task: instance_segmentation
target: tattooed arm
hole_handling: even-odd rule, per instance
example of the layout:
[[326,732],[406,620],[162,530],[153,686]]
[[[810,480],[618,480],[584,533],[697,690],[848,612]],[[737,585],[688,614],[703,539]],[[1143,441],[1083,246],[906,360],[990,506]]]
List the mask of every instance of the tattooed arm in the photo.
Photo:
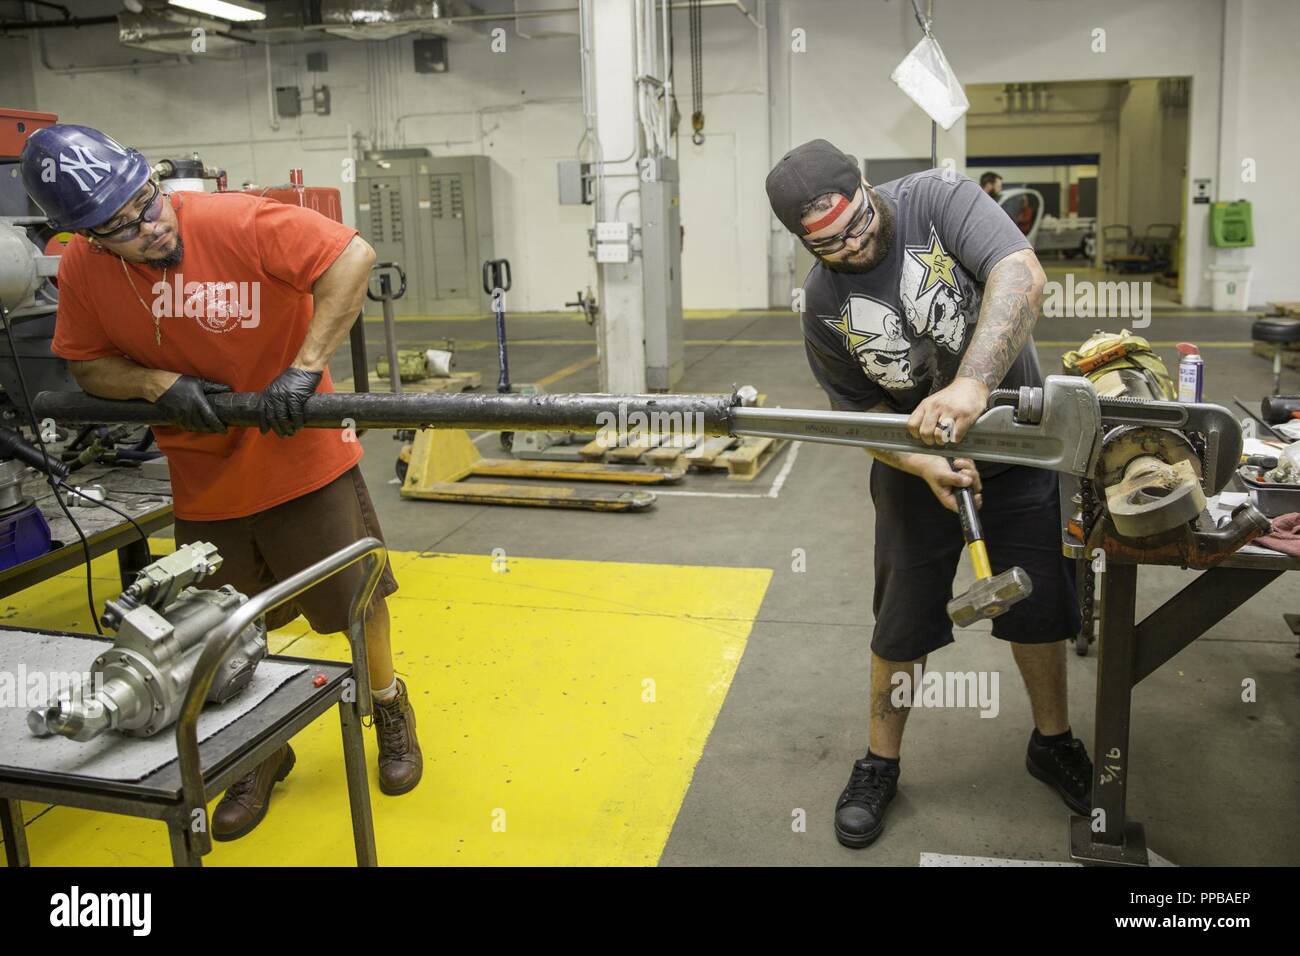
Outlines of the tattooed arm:
[[[968,458],[956,458],[950,465],[948,459],[937,454],[914,453],[868,448],[867,452],[876,461],[923,479],[943,506],[949,510],[956,512],[958,508],[954,489],[961,487],[972,487],[977,508],[982,506],[982,486],[979,474],[974,462]],[[889,413],[894,410],[885,402],[879,402],[868,411]]]
[[999,385],[1030,336],[1040,314],[1046,278],[1033,250],[1022,250],[1005,257],[996,264],[986,281],[980,313],[969,344],[956,373],[958,378],[965,377],[977,379],[990,391]]
[[[912,435],[930,445],[961,441],[970,426],[986,408],[989,392],[998,386],[1028,340],[1040,313],[1046,277],[1032,250],[1024,249],[1005,256],[992,269],[986,282],[979,317],[952,384],[923,400],[909,418],[908,427]],[[944,420],[951,423],[950,435],[939,426]]]

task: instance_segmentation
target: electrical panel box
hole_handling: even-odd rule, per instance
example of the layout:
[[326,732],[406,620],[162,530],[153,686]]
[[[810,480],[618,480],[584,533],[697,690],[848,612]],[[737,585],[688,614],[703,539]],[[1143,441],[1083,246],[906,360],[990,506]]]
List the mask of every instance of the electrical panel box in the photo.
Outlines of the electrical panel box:
[[640,182],[641,218],[641,253],[643,268],[646,386],[652,391],[665,391],[672,388],[682,377],[684,368],[681,262],[681,228],[678,167],[675,160],[663,158],[655,181]]
[[[490,160],[485,156],[443,157],[407,156],[366,159],[358,164],[355,188],[357,229],[376,250],[378,262],[395,261],[407,272],[407,295],[393,303],[396,314],[417,315],[477,314],[484,310],[480,276],[483,261],[494,258],[490,190]],[[380,304],[367,301],[367,314],[381,314]]]
[[558,171],[559,199],[560,204],[590,204],[593,200],[590,187],[591,179],[591,164],[575,160],[564,160],[557,163]]
[[275,88],[275,102],[276,112],[279,117],[286,118],[301,116],[301,95],[298,87],[281,86]]

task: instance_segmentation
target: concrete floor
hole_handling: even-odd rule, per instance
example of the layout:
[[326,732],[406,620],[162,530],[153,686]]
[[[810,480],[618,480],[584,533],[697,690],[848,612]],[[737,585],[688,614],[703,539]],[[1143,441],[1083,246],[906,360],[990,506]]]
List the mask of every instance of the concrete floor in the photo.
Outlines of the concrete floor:
[[[981,628],[959,633],[957,642],[931,659],[941,669],[1001,671],[1001,711],[995,719],[981,719],[976,710],[929,710],[913,714],[905,744],[901,788],[882,839],[864,852],[842,849],[830,830],[833,807],[853,761],[865,751],[868,648],[871,632],[873,512],[867,488],[869,457],[855,450],[803,444],[777,498],[767,494],[784,458],[749,486],[693,474],[678,490],[753,494],[744,498],[662,494],[651,513],[627,516],[402,501],[392,480],[396,446],[387,432],[364,435],[364,469],[391,548],[485,554],[498,547],[519,556],[771,568],[775,573],[737,672],[660,861],[668,865],[859,864],[915,865],[923,852],[1059,861],[1068,858],[1067,811],[1054,794],[1024,771],[1024,750],[1031,727],[1028,704],[1008,650]],[[1134,693],[1129,817],[1145,823],[1150,847],[1179,865],[1299,864],[1300,782],[1295,736],[1300,722],[1300,660],[1281,613],[1300,609],[1300,576],[1284,576],[1144,682]],[[687,320],[686,372],[679,391],[717,391],[752,382],[776,405],[824,408],[825,399],[805,365],[796,316],[783,313],[744,313]],[[1173,368],[1176,341],[1200,342],[1206,358],[1206,400],[1256,399],[1268,390],[1269,365],[1245,348],[1250,318],[1160,311],[1145,331]],[[531,381],[580,365],[548,387],[551,392],[595,390],[594,331],[576,318],[512,316],[510,363],[515,382]],[[448,336],[460,343],[459,368],[480,370],[489,389],[496,378],[492,321],[403,320],[397,325],[402,345]],[[1073,730],[1091,746],[1095,659],[1069,653]],[[1062,353],[1088,336],[1096,323],[1080,319],[1043,320],[1036,334],[1043,369],[1056,371]],[[1177,569],[1144,569],[1139,578],[1139,614],[1152,609],[1196,576]],[[1259,700],[1248,705],[1240,700],[1243,679],[1255,679]],[[368,323],[372,359],[380,350],[382,326]],[[791,570],[796,547],[807,552],[807,571]],[[1300,375],[1288,374],[1283,389],[1300,391]],[[336,363],[335,376],[348,374],[345,350]]]

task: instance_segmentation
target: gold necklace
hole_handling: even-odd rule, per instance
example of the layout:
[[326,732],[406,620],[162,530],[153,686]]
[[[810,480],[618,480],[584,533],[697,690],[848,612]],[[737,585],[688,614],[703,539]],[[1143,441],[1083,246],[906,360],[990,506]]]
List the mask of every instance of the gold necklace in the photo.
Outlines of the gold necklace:
[[[124,274],[133,292],[143,308],[154,317],[155,341],[157,345],[161,346],[161,316],[147,305],[137,290],[132,279],[124,259],[119,258]],[[163,270],[162,284],[166,287],[168,270],[165,266]]]

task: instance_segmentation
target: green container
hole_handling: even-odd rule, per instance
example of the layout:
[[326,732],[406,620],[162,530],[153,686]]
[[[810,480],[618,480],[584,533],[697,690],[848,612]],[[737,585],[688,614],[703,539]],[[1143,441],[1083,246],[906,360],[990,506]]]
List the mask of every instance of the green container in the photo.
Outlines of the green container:
[[1212,204],[1210,223],[1211,244],[1216,247],[1250,247],[1254,245],[1251,206],[1250,201],[1238,201],[1234,202],[1217,202]]

